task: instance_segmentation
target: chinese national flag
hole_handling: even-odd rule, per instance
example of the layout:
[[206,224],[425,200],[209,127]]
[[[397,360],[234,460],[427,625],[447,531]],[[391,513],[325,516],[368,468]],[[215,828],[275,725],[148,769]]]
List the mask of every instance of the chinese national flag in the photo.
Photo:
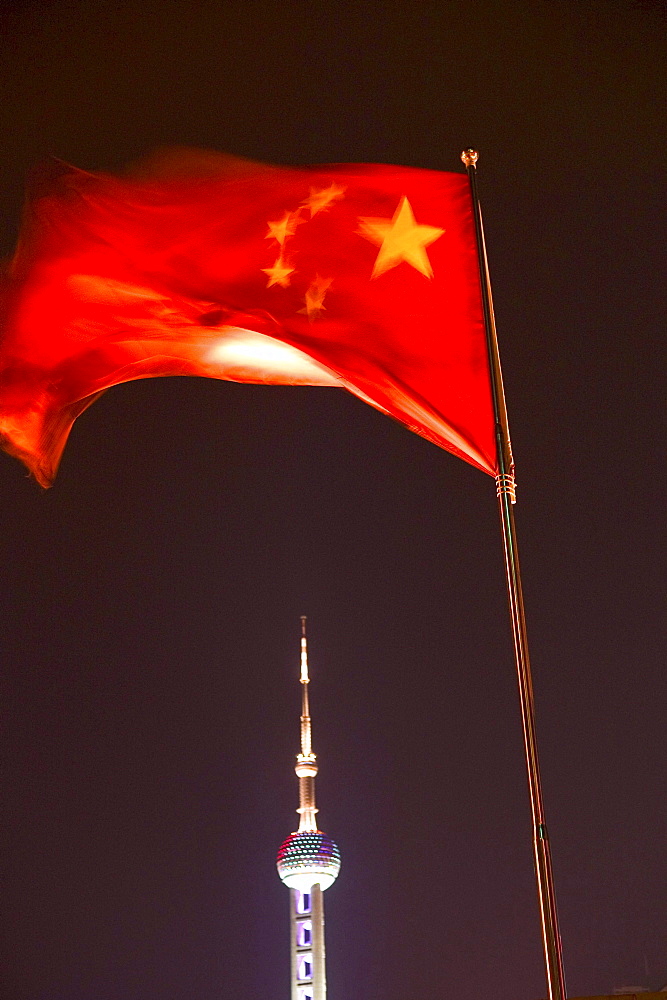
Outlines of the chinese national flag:
[[5,450],[23,460],[43,486],[50,486],[73,421],[103,390],[122,382],[156,376],[197,375],[241,382],[341,386],[426,438],[490,474],[497,472],[494,424],[471,202],[466,175],[378,165],[340,165],[293,169],[269,167],[215,154],[182,153],[163,157],[128,176],[92,174],[54,162],[33,181],[17,251],[2,282],[0,361],[0,442]]

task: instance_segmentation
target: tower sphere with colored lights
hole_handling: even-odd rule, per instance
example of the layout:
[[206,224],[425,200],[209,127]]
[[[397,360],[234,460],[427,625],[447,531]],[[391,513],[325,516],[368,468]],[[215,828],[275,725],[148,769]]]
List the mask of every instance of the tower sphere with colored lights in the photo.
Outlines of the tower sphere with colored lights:
[[309,677],[306,629],[306,617],[301,617],[301,665],[300,682],[302,687],[301,734],[301,751],[297,756],[295,770],[299,783],[299,828],[286,839],[278,851],[277,866],[279,877],[290,890],[291,1000],[326,1000],[326,984],[323,901],[322,894],[337,878],[340,867],[340,854],[337,846],[331,838],[316,827],[315,780],[318,770],[316,755],[312,752],[310,711],[308,693]]

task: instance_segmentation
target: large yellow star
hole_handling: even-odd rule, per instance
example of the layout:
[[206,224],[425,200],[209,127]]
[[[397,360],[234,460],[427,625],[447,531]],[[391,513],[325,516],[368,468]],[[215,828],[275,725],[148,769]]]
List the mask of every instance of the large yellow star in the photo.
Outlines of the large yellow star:
[[311,187],[309,197],[302,202],[305,207],[310,208],[312,218],[319,212],[325,210],[334,202],[343,198],[346,188],[332,183],[328,188],[318,189]]
[[288,287],[290,284],[290,276],[294,269],[286,266],[282,258],[280,256],[275,262],[272,268],[260,269],[270,277],[266,287],[268,288],[275,284],[279,284],[282,287]]
[[371,277],[375,278],[404,261],[430,279],[434,274],[425,248],[443,234],[444,230],[433,226],[417,224],[407,196],[403,196],[395,213],[391,220],[379,218],[360,218],[361,228],[357,231],[360,235],[379,246],[380,250],[376,259]]
[[323,303],[327,291],[333,282],[333,279],[324,279],[317,275],[311,283],[304,297],[305,305],[299,312],[307,315],[311,321],[318,316],[321,311],[325,310]]
[[294,235],[297,226],[306,220],[299,218],[299,209],[295,212],[285,212],[282,218],[276,221],[268,221],[268,230],[265,239],[275,239],[282,247],[287,238]]

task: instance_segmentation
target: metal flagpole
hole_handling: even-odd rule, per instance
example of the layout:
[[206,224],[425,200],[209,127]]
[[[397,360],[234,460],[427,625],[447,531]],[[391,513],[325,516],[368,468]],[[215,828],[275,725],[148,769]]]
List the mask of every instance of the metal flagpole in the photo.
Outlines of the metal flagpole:
[[543,805],[535,725],[533,692],[513,508],[516,499],[513,460],[508,425],[481,214],[476,181],[477,151],[467,148],[460,156],[467,169],[473,206],[485,325],[491,376],[498,459],[497,492],[502,533],[510,614],[516,664],[533,828],[534,856],[549,1000],[565,1000],[565,985],[549,843]]

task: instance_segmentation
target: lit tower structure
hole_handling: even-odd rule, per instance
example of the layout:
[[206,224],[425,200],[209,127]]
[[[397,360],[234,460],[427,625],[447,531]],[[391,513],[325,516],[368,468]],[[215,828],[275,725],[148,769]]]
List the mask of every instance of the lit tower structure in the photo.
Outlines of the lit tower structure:
[[280,878],[290,889],[291,1000],[326,1000],[326,986],[323,893],[335,880],[340,868],[340,854],[337,846],[331,838],[317,828],[315,797],[315,779],[318,769],[311,741],[311,723],[308,692],[309,680],[306,628],[306,617],[301,617],[301,639],[300,682],[302,687],[301,734],[301,751],[298,755],[295,770],[299,783],[299,828],[286,839],[278,852],[277,867]]

